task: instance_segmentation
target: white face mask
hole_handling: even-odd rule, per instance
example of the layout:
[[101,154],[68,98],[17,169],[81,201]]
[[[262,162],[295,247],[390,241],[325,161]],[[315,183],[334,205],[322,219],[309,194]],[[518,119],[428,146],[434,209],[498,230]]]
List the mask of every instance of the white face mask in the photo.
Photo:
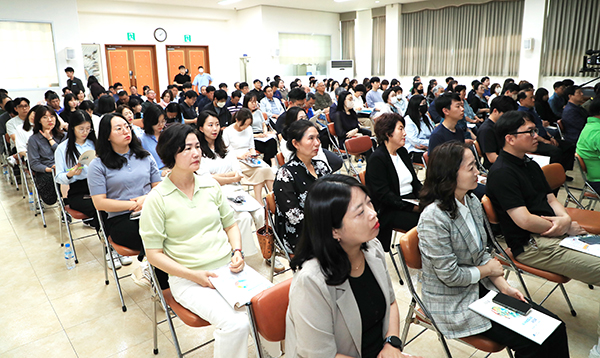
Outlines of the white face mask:
[[398,102],[398,98],[396,97],[392,97],[391,100],[392,104],[396,104]]
[[501,92],[501,87],[496,87],[495,92],[496,94],[500,94]]
[[217,102],[217,107],[222,108],[225,106],[226,102]]
[[202,74],[204,71],[204,69],[199,69],[199,73]]
[[349,100],[346,100],[345,103],[346,108],[351,109],[353,108],[353,103],[354,105],[353,101]]

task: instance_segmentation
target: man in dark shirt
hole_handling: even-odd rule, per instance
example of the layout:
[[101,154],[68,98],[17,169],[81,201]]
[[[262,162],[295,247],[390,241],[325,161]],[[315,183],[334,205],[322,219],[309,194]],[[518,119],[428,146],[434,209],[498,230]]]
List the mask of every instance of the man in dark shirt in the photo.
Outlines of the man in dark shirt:
[[212,102],[207,104],[202,110],[205,111],[212,111],[216,113],[221,127],[227,127],[231,122],[232,118],[231,114],[227,108],[225,107],[227,102],[227,95],[226,91],[222,90],[217,90],[214,94],[214,98]]
[[586,110],[581,107],[585,100],[582,90],[579,86],[571,86],[565,90],[565,94],[569,100],[564,108],[562,115],[562,121],[564,128],[564,138],[566,142],[576,144],[580,134],[587,121],[588,114]]
[[499,145],[495,130],[495,124],[502,115],[507,112],[518,108],[517,104],[511,97],[505,96],[500,96],[493,99],[490,108],[491,111],[489,116],[480,127],[478,130],[478,142],[483,154],[484,164],[484,168],[489,169],[496,160],[501,149],[501,146]]
[[197,120],[198,115],[194,105],[198,96],[198,94],[193,90],[188,90],[183,97],[184,99],[180,106],[185,123],[195,125]]
[[207,86],[205,89],[205,93],[203,94],[201,93],[196,100],[195,106],[197,111],[201,111],[206,105],[211,103],[212,102],[214,98],[214,94],[216,90],[214,86]]
[[539,165],[525,154],[529,152],[534,152],[538,146],[536,125],[523,111],[508,111],[498,121],[495,127],[503,149],[489,171],[487,183],[487,194],[494,207],[507,243],[515,258],[526,265],[553,272],[594,285],[600,285],[600,258],[560,246],[560,242],[566,235],[576,235],[586,233],[578,223],[572,221],[564,208],[552,192]]
[[86,89],[80,79],[74,76],[74,69],[71,67],[67,67],[66,69],[65,67],[65,72],[68,78],[67,82],[67,86],[70,91],[74,93],[77,92],[74,90],[78,89],[84,92],[85,94]]
[[119,99],[117,102],[117,106],[124,105],[128,105],[130,98],[127,92],[123,90],[118,93],[118,97]]
[[184,102],[185,98],[185,94],[190,90],[192,90],[192,86],[191,82],[185,82],[182,87],[183,88],[180,96],[178,100],[178,103],[181,104]]
[[257,101],[260,102],[265,96],[265,95],[262,89],[262,81],[258,80],[260,79],[255,79],[253,83],[254,87],[250,92],[253,92],[257,94]]
[[[444,120],[441,125],[438,125],[433,131],[429,139],[428,154],[430,155],[437,146],[446,142],[454,140],[461,142],[465,142],[464,131],[455,127],[458,121],[463,118],[464,112],[464,104],[457,93],[450,92],[440,95],[435,101],[436,110]],[[470,145],[474,141],[470,140]]]
[[175,76],[174,80],[173,85],[177,86],[179,91],[183,91],[183,86],[186,82],[190,82],[191,84],[191,77],[187,74],[187,70],[185,66],[180,64],[179,69],[179,73]]
[[230,113],[232,116],[239,111],[242,107],[242,103],[240,103],[240,99],[242,95],[241,91],[237,90],[236,90],[232,92],[231,96],[232,97],[227,100],[225,107]]

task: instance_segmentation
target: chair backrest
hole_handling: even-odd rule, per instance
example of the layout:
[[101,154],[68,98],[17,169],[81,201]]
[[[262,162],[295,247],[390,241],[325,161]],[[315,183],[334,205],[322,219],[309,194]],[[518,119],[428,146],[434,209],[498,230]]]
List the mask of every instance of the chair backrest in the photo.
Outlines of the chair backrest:
[[268,194],[267,194],[265,198],[266,203],[266,207],[269,212],[269,214],[274,215],[275,215],[276,211],[276,203],[274,197],[274,193],[272,192]]
[[268,117],[266,112],[262,112],[264,120],[267,121]]
[[499,222],[495,210],[494,211],[493,205],[490,199],[485,195],[484,195],[481,201],[489,222],[493,224],[498,224]]
[[562,119],[560,119],[557,121],[557,125],[560,130],[560,131],[564,133],[564,125]]
[[278,152],[276,156],[279,166],[281,166],[285,165],[285,159],[283,153],[279,152]]
[[292,277],[258,294],[251,299],[251,306],[253,313],[253,317],[257,330],[267,341],[274,342],[285,340],[286,315],[289,302],[289,293]]
[[566,179],[566,175],[564,169],[561,164],[557,163],[546,165],[542,167],[545,177],[551,189],[555,190],[561,187],[565,183]]
[[330,118],[330,114],[328,113],[324,114],[326,115],[326,118],[328,123],[332,123],[331,119]]
[[423,162],[425,163],[423,163],[426,167],[428,164],[428,152],[426,152],[428,151],[424,152],[422,158],[423,158]]
[[582,157],[575,153],[575,157],[577,160],[582,171],[582,174],[587,174],[587,168],[585,163]]
[[479,143],[477,142],[479,141],[474,141],[474,145],[477,153],[479,156],[479,157],[483,157],[483,154]]
[[404,235],[400,238],[399,243],[405,261],[408,267],[415,269],[421,269],[422,266],[421,255],[419,247],[419,240],[417,231],[415,227],[410,230]]
[[337,137],[335,130],[335,126],[334,123],[328,123],[327,127],[329,132],[332,136]]
[[366,186],[366,170],[365,172],[364,170],[359,173],[359,178],[361,183]]
[[366,136],[354,137],[356,138],[347,139],[344,143],[347,153],[351,155],[357,155],[365,152],[372,148],[372,142],[370,137]]

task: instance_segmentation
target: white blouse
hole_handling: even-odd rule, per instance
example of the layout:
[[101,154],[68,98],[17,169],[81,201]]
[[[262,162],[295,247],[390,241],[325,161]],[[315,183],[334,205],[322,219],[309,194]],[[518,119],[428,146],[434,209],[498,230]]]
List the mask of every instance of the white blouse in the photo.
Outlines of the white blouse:
[[223,130],[223,139],[225,144],[228,148],[228,150],[232,152],[236,155],[240,155],[250,150],[255,148],[254,143],[254,138],[252,128],[253,127],[249,126],[244,130],[239,133],[234,127],[234,125],[230,125]]
[[413,190],[411,183],[413,179],[411,174],[409,170],[401,159],[399,155],[390,155],[395,168],[399,181],[400,196],[411,194]]

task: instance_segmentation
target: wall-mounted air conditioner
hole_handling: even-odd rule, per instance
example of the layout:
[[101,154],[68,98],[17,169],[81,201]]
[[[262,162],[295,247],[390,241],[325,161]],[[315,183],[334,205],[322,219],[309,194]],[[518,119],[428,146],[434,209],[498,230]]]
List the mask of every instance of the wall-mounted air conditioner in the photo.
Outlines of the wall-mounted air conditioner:
[[354,78],[354,65],[353,60],[332,60],[328,62],[328,67],[327,76],[336,80],[341,81],[344,77]]

